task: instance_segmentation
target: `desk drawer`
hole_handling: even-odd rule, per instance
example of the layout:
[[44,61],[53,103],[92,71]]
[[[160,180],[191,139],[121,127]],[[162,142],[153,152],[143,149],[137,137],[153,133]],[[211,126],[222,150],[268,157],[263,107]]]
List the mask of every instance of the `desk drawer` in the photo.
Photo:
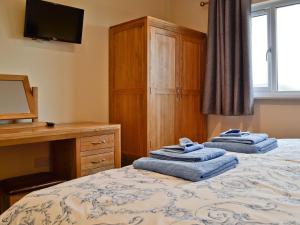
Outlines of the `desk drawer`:
[[80,145],[81,143],[81,151],[86,151],[93,150],[101,148],[106,148],[115,146],[114,145],[114,134],[108,134],[106,135],[101,135],[97,136],[85,137],[81,138]]
[[81,171],[97,169],[104,168],[110,166],[114,167],[114,153],[112,152],[108,152],[110,153],[106,153],[93,155],[81,157]]
[[91,150],[81,151],[80,156],[83,157],[94,155],[99,155],[107,153],[114,153],[114,148],[112,147],[110,148],[103,148]]
[[114,165],[110,165],[108,166],[102,167],[94,169],[90,169],[82,170],[81,175],[81,176],[85,176],[90,175],[103,171],[111,169],[114,169]]

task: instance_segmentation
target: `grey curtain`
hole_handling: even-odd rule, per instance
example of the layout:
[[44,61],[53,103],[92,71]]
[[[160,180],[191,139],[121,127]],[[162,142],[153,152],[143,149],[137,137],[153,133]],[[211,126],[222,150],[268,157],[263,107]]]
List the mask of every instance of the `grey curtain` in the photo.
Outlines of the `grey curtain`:
[[203,105],[203,112],[206,114],[214,114],[231,116],[244,115],[253,115],[253,94],[251,64],[251,52],[250,48],[251,42],[251,0],[209,0],[209,19],[208,38],[207,65],[205,81]]

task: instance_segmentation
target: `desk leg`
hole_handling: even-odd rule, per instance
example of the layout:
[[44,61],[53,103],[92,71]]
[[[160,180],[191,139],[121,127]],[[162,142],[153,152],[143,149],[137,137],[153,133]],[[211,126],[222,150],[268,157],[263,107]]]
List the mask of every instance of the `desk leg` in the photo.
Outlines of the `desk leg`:
[[121,166],[121,131],[120,129],[116,129],[114,135],[114,156],[115,168],[120,168]]

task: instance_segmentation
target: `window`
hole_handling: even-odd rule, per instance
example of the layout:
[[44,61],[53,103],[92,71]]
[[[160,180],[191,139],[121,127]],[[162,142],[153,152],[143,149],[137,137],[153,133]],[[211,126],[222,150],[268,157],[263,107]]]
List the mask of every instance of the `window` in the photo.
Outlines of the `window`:
[[271,2],[255,4],[252,9],[252,63],[253,81],[256,97],[300,97],[300,0],[275,0]]

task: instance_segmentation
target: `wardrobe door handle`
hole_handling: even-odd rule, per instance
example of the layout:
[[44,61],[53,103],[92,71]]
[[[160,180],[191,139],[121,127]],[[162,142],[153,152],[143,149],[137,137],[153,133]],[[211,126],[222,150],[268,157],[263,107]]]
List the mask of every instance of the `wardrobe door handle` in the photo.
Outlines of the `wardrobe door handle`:
[[181,87],[180,91],[181,89],[181,100],[183,97],[183,89]]
[[180,88],[178,87],[176,87],[176,101],[179,101],[180,99]]

